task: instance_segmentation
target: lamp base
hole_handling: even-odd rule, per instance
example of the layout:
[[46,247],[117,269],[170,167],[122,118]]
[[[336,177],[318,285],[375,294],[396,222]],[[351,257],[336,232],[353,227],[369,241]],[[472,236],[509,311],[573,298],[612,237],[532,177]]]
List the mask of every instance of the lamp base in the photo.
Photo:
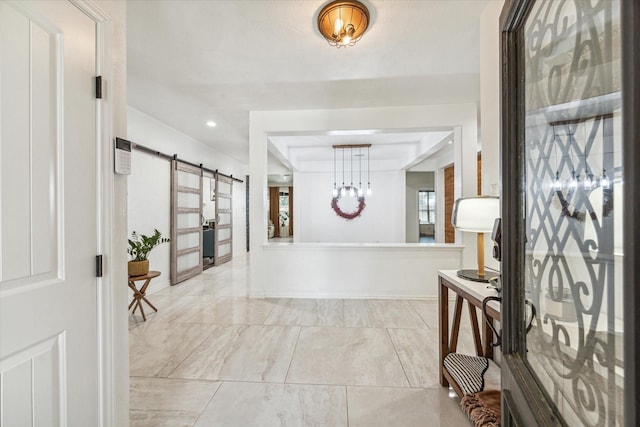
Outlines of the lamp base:
[[485,275],[483,276],[478,275],[478,270],[465,269],[467,270],[461,270],[457,271],[457,276],[472,281],[484,283],[488,283],[491,278],[499,276],[499,273],[495,273],[485,272]]

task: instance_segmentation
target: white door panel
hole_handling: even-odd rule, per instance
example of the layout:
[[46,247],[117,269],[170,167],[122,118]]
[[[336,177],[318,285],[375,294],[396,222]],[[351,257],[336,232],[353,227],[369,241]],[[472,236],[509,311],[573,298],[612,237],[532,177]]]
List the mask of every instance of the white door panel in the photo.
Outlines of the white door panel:
[[94,265],[97,246],[96,179],[96,103],[94,89],[96,62],[96,24],[70,3],[61,1],[0,3],[0,173],[1,177],[0,218],[0,278],[0,425],[98,425],[98,351],[97,292]]

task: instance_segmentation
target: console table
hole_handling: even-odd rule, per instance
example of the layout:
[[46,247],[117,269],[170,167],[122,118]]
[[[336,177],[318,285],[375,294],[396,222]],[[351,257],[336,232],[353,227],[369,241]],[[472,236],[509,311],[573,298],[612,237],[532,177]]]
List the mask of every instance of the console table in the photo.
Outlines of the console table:
[[[493,348],[491,344],[493,337],[492,331],[488,324],[481,317],[482,335],[479,329],[476,308],[482,309],[482,303],[485,297],[500,295],[486,283],[475,282],[458,277],[455,270],[442,270],[438,272],[439,318],[439,371],[440,383],[443,387],[447,387],[451,384],[460,397],[462,392],[443,364],[445,357],[450,353],[456,353],[463,302],[467,301],[472,332],[477,356],[482,356],[493,360]],[[495,301],[487,303],[487,311],[491,321],[500,319],[500,304]],[[454,314],[450,334],[449,331],[449,290],[456,294]]]
[[[129,309],[133,308],[133,314],[139,308],[144,321],[146,321],[146,317],[142,305],[142,301],[146,302],[147,304],[157,312],[157,308],[146,298],[146,291],[152,279],[162,274],[158,271],[149,271],[146,275],[136,276],[129,276],[128,280],[128,284],[133,293],[133,298],[129,305]],[[136,287],[135,282],[144,280],[144,282],[139,289]]]

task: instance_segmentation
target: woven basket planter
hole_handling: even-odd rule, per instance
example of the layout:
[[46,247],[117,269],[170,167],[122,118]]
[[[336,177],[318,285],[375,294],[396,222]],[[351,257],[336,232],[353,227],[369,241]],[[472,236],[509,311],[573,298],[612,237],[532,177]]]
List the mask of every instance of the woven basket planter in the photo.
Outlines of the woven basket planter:
[[142,261],[128,261],[128,276],[142,276],[148,274],[149,270],[149,260]]

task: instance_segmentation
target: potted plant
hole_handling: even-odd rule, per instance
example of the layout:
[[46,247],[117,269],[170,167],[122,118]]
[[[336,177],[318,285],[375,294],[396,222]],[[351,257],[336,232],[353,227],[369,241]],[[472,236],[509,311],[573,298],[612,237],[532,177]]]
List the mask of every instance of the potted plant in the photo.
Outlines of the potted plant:
[[149,271],[149,265],[148,256],[152,249],[159,245],[171,241],[167,238],[163,238],[160,232],[156,229],[154,229],[154,233],[150,236],[139,234],[134,231],[128,241],[129,245],[127,252],[133,258],[128,264],[128,272],[129,276],[139,276],[147,274]]

